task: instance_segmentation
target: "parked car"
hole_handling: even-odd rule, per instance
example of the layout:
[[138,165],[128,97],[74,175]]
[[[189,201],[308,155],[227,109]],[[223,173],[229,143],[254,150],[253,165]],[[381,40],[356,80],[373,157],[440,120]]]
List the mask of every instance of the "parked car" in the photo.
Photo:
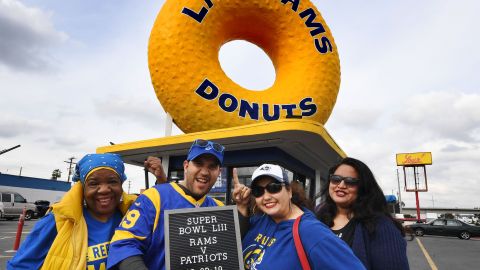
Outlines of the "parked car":
[[24,208],[26,207],[25,220],[29,220],[35,216],[36,206],[32,203],[28,203],[26,199],[21,195],[17,192],[5,190],[0,190],[0,218],[4,218],[10,220],[15,218],[19,218],[22,213]]
[[476,222],[475,218],[473,214],[459,214],[457,217],[457,219],[463,222],[468,224],[472,224],[476,223]]
[[480,227],[469,225],[461,221],[453,219],[436,219],[428,223],[424,224],[418,223],[405,226],[411,229],[415,234],[417,236],[429,235],[452,236],[456,236],[462,239],[468,240],[472,236],[480,236]]
[[50,206],[50,202],[45,200],[38,200],[33,203],[36,205],[36,216],[39,217],[43,217],[46,213]]

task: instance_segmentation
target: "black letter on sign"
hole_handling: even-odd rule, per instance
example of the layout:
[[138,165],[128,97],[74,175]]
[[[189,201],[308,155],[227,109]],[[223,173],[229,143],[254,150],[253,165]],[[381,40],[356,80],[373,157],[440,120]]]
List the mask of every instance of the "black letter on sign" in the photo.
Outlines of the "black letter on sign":
[[[218,94],[219,91],[217,86],[207,79],[205,79],[201,84],[195,91],[198,95],[208,100],[212,100],[216,98]],[[208,92],[206,91],[209,86],[211,89],[210,93],[206,93]]]
[[[232,95],[227,93],[223,93],[219,98],[219,100],[218,102],[221,109],[227,112],[232,112],[236,110],[238,106],[238,102],[236,98]],[[230,101],[230,105],[227,105],[227,100],[229,99]]]
[[332,46],[328,38],[324,36],[324,37],[321,38],[321,42],[322,44],[319,43],[319,39],[315,39],[315,46],[318,51],[323,54],[329,51],[332,52]]
[[[313,103],[313,99],[310,97],[306,98],[305,98],[300,102],[299,106],[302,111],[302,116],[311,116],[315,114],[317,110],[317,108],[316,104]],[[307,103],[312,103],[310,104]]]
[[190,9],[185,7],[183,8],[182,13],[194,19],[198,22],[201,23],[211,7],[213,7],[213,2],[212,4],[211,0],[204,0],[208,7],[208,9],[204,7],[203,6],[199,13],[196,13]]
[[298,7],[299,3],[300,0],[281,0],[282,3],[285,4],[288,2],[291,2],[292,4],[292,10],[296,12],[297,12]]
[[294,104],[285,104],[281,106],[283,110],[286,110],[287,112],[286,116],[287,118],[292,117],[296,117],[293,115],[293,111],[297,106]]
[[306,26],[310,28],[315,27],[317,28],[315,29],[310,31],[310,33],[312,37],[318,34],[325,32],[325,30],[322,24],[318,22],[312,22],[315,20],[316,16],[315,11],[311,8],[309,8],[299,13],[299,15],[302,19],[308,16],[307,20],[305,23]]
[[256,103],[252,103],[252,105],[249,104],[248,101],[242,100],[241,99],[240,104],[239,116],[245,118],[247,113],[248,113],[251,119],[254,120],[258,120],[259,114],[259,105]]
[[263,118],[267,121],[269,121],[278,120],[280,116],[280,106],[275,104],[273,106],[273,114],[271,117],[269,114],[269,104],[264,104],[262,105],[263,109]]

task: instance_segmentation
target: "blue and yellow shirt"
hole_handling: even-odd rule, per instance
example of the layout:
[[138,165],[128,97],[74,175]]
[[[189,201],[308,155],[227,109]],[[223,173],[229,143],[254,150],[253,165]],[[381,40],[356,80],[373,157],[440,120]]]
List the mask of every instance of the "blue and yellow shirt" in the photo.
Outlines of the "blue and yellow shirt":
[[[57,235],[54,213],[50,213],[36,223],[28,237],[24,241],[14,257],[7,263],[7,269],[40,269],[42,266],[49,250],[53,242]],[[85,208],[83,213],[88,229],[88,246],[87,263],[86,270],[105,270],[110,240],[113,235],[115,229],[121,221],[121,215],[118,210],[109,220],[104,223],[94,219]]]
[[147,190],[133,203],[117,229],[111,242],[110,253],[108,260],[108,270],[123,260],[129,257],[139,255],[143,257],[146,266],[150,269],[165,269],[164,230],[164,210],[180,209],[185,208],[208,207],[219,206],[223,205],[221,202],[205,195],[198,201],[184,192],[178,184],[174,183],[157,185]]
[[[294,220],[288,220],[278,223],[274,222],[272,218],[267,215],[255,215],[250,220],[250,229],[242,241],[244,261],[245,269],[251,270],[274,269],[286,269],[287,265],[289,270],[302,270],[295,246],[292,231]],[[299,227],[299,232],[301,240],[312,270],[321,269],[352,270],[361,269],[366,269],[345,242],[332,233],[328,227],[316,219],[313,213],[303,208],[304,212]]]
[[88,212],[89,211],[84,211],[84,217],[86,221],[88,230],[88,243],[87,266],[87,270],[106,270],[106,267],[110,241],[115,231],[115,229],[121,221],[121,215],[118,210],[108,221],[104,222],[99,221],[93,218]]

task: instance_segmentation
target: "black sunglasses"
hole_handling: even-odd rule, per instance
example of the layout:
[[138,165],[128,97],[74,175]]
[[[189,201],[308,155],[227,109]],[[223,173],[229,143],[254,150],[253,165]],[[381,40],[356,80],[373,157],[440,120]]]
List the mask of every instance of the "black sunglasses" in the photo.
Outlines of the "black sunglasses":
[[214,151],[221,153],[223,152],[225,148],[223,145],[213,142],[201,139],[197,139],[193,142],[192,146],[198,146],[204,148],[211,146]]
[[264,195],[266,189],[270,194],[274,194],[280,192],[285,184],[281,183],[271,182],[264,187],[257,185],[252,186],[251,191],[252,195],[257,198],[258,198]]
[[358,185],[359,181],[359,179],[350,177],[345,177],[337,175],[330,175],[329,179],[331,184],[338,185],[343,181],[344,181],[345,185],[350,187]]

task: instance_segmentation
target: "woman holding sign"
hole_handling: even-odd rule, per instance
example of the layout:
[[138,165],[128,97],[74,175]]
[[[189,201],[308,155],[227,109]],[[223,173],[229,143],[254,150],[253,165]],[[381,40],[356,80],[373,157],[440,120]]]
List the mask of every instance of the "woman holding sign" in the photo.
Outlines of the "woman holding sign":
[[234,171],[234,191],[233,196],[241,215],[248,216],[248,206],[251,194],[255,200],[255,208],[249,222],[249,229],[242,241],[243,247],[244,264],[246,269],[283,269],[287,266],[291,269],[364,269],[363,265],[355,256],[348,246],[331,232],[329,228],[317,220],[314,214],[306,208],[307,202],[304,193],[298,183],[292,183],[288,178],[285,170],[278,165],[264,164],[255,170],[252,176],[251,189],[238,182],[238,177]]

